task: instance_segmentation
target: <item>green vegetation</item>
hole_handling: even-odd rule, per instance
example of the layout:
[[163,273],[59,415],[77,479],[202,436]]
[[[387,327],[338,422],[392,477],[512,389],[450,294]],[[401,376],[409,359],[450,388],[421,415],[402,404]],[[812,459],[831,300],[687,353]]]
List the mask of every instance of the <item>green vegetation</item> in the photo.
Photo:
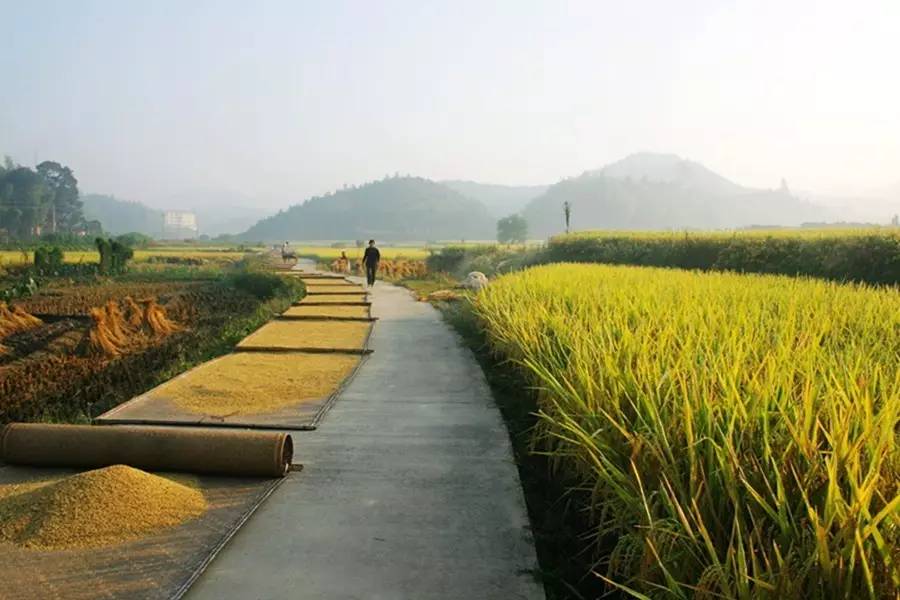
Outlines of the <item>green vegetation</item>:
[[477,245],[473,246],[448,246],[434,253],[425,260],[429,273],[445,273],[462,280],[469,272],[478,271],[489,277],[499,274],[511,272],[535,264],[538,254],[538,249],[523,247],[503,247],[496,245]]
[[321,197],[315,197],[261,221],[240,236],[244,240],[345,239],[407,240],[418,239],[487,239],[491,237],[494,220],[480,202],[470,199],[447,187],[426,179],[413,177],[393,177],[356,187],[349,187]]
[[648,233],[583,232],[553,237],[539,258],[539,262],[592,262],[709,270],[721,270],[792,275],[806,275],[836,280],[888,284],[900,284],[900,231],[895,228],[848,230],[835,229],[750,231],[738,233]]
[[152,209],[140,203],[122,200],[109,195],[97,194],[87,194],[82,197],[85,216],[100,222],[105,230],[113,234],[122,234],[134,232],[150,236],[160,235],[163,224],[163,211]]
[[497,223],[497,241],[502,244],[523,243],[527,240],[528,232],[528,223],[521,215],[516,214],[500,219]]
[[0,235],[5,242],[12,240],[26,240],[38,237],[45,231],[53,234],[100,233],[99,223],[85,220],[77,186],[77,180],[70,168],[51,161],[42,162],[34,169],[17,165],[7,157],[0,167]]
[[557,480],[570,483],[569,498],[593,526],[582,534],[594,544],[595,573],[638,598],[838,599],[893,598],[900,581],[900,439],[900,300],[895,291],[806,279],[591,265],[543,266],[500,278],[474,299],[474,309],[495,355],[519,365],[537,391],[538,422],[533,437],[534,451],[547,454]]

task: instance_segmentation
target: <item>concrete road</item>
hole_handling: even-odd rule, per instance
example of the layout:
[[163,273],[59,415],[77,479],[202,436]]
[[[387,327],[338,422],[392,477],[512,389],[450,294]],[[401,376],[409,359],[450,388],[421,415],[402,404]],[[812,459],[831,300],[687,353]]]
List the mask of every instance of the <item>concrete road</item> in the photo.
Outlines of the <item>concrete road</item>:
[[316,431],[294,433],[296,461],[304,463],[306,469],[281,486],[240,531],[191,590],[191,599],[466,599],[543,599],[544,591],[532,574],[537,564],[522,493],[505,427],[479,366],[431,305],[415,302],[406,290],[379,283],[373,295],[373,314],[379,318],[370,344],[375,350]]

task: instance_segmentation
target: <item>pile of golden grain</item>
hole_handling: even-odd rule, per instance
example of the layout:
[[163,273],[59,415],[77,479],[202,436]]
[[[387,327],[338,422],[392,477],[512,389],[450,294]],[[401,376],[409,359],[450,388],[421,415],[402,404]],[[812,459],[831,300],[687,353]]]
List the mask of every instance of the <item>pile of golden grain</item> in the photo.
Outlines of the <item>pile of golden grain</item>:
[[48,482],[0,486],[0,541],[40,550],[55,550],[112,545],[139,538],[183,523],[202,514],[208,508],[202,492],[190,485],[121,465],[117,465],[78,474]]

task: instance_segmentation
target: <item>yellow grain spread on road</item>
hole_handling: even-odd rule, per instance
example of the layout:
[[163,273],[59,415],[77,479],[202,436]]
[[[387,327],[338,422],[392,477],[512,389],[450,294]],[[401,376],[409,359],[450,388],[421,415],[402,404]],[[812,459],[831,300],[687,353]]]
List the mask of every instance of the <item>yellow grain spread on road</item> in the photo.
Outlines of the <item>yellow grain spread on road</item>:
[[40,550],[56,550],[113,545],[142,537],[183,523],[204,513],[208,506],[201,491],[188,484],[178,482],[122,465],[116,465],[49,481],[0,487],[0,541]]
[[238,347],[318,348],[328,348],[353,349],[362,348],[371,324],[364,322],[318,321],[272,321],[258,330],[240,343]]
[[301,403],[321,399],[330,395],[353,370],[359,361],[359,356],[334,354],[299,354],[240,353],[229,355],[198,368],[161,386],[153,393],[191,412],[223,416],[232,415],[262,414]]
[[336,292],[340,293],[353,292],[364,294],[365,292],[361,286],[355,285],[307,285],[307,293],[332,293]]
[[344,306],[336,305],[334,306],[299,306],[291,307],[283,314],[286,316],[310,316],[333,317],[369,317],[369,307],[363,306]]
[[337,304],[351,302],[361,302],[366,301],[366,295],[362,293],[355,295],[322,295],[306,296],[300,303],[332,303]]

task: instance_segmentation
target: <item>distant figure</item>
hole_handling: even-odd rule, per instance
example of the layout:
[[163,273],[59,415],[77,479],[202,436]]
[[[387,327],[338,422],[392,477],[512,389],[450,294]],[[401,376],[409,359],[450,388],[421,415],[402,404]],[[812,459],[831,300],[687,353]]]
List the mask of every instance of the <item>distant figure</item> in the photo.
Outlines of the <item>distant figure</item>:
[[296,260],[296,255],[293,250],[290,249],[290,245],[288,241],[285,241],[282,247],[281,253],[283,261],[286,263],[291,259]]
[[350,264],[346,252],[342,250],[341,255],[339,261],[339,268],[341,272],[348,274],[350,273]]
[[364,252],[363,261],[365,267],[368,287],[374,286],[377,272],[380,260],[380,252],[375,246],[375,240],[369,240],[368,246]]

